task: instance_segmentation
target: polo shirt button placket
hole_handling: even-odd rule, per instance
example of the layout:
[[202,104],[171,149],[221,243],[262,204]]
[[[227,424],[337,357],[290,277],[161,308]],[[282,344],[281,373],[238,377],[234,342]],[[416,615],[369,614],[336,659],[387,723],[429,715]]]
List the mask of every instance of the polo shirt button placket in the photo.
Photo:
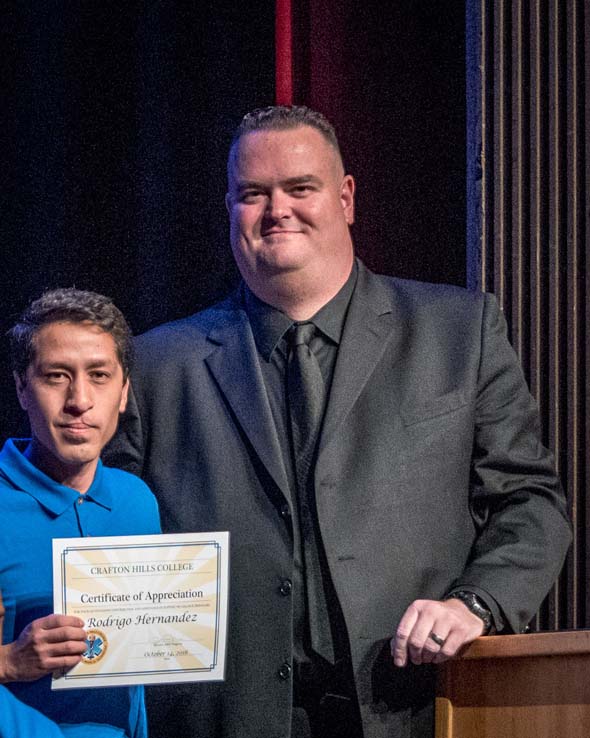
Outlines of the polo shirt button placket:
[[[89,537],[90,535],[86,530],[87,526],[85,522],[84,522],[87,516],[80,513],[82,512],[76,512],[76,514],[81,533],[83,537]],[[76,505],[80,506],[86,501],[84,496],[80,495],[76,501]]]

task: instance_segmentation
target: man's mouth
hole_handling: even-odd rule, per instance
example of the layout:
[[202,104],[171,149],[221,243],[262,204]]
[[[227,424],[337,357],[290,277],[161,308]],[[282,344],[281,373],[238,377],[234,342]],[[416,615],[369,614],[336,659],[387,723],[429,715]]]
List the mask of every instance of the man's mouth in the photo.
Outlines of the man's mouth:
[[93,429],[96,426],[86,423],[82,423],[79,422],[75,423],[60,424],[59,427],[63,430],[75,434],[80,434],[85,433]]
[[271,235],[276,235],[297,234],[302,232],[296,229],[278,229],[270,229],[261,233],[262,237],[273,236]]

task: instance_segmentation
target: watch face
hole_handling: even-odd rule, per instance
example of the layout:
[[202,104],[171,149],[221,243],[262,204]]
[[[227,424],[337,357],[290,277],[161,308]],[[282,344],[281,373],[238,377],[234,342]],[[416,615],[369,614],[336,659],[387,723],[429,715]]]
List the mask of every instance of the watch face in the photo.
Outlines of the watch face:
[[450,597],[458,599],[464,603],[471,612],[483,621],[484,625],[484,634],[488,633],[492,626],[493,622],[491,613],[479,598],[473,592],[461,591],[453,593]]

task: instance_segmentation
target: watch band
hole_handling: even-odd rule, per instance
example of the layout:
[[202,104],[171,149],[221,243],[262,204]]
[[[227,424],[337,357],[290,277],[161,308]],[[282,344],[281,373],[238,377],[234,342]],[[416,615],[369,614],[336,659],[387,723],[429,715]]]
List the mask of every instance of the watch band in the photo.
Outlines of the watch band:
[[444,600],[453,599],[458,599],[475,615],[483,621],[484,625],[484,629],[482,635],[487,635],[491,630],[494,624],[491,612],[482,600],[477,595],[472,592],[463,590],[451,593]]

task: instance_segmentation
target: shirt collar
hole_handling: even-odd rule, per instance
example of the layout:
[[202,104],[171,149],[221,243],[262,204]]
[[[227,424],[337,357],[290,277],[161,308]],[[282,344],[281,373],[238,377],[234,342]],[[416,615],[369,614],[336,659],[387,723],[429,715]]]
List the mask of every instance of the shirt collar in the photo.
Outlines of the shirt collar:
[[262,301],[244,284],[243,294],[244,298],[244,306],[248,316],[258,351],[267,363],[275,348],[284,334],[293,323],[291,318],[276,308]]
[[[0,452],[0,473],[8,479],[13,486],[28,494],[35,499],[45,508],[55,515],[60,515],[74,503],[81,495],[78,491],[56,482],[31,463],[24,455],[24,451],[29,443],[29,439],[9,439]],[[112,494],[103,481],[103,470],[102,463],[99,459],[92,485],[84,495],[84,499],[89,499],[107,509],[112,509]]]
[[[262,301],[244,283],[243,288],[243,301],[252,329],[258,350],[265,360],[269,361],[272,354],[278,343],[294,322],[291,318],[278,309]],[[357,281],[358,267],[355,261],[350,275],[346,282],[336,295],[313,316],[308,322],[313,322],[320,331],[337,345],[340,343],[347,310]]]
[[355,260],[350,276],[347,281],[336,295],[313,316],[311,320],[319,330],[336,344],[340,343],[345,321],[347,311],[357,280],[358,267]]

